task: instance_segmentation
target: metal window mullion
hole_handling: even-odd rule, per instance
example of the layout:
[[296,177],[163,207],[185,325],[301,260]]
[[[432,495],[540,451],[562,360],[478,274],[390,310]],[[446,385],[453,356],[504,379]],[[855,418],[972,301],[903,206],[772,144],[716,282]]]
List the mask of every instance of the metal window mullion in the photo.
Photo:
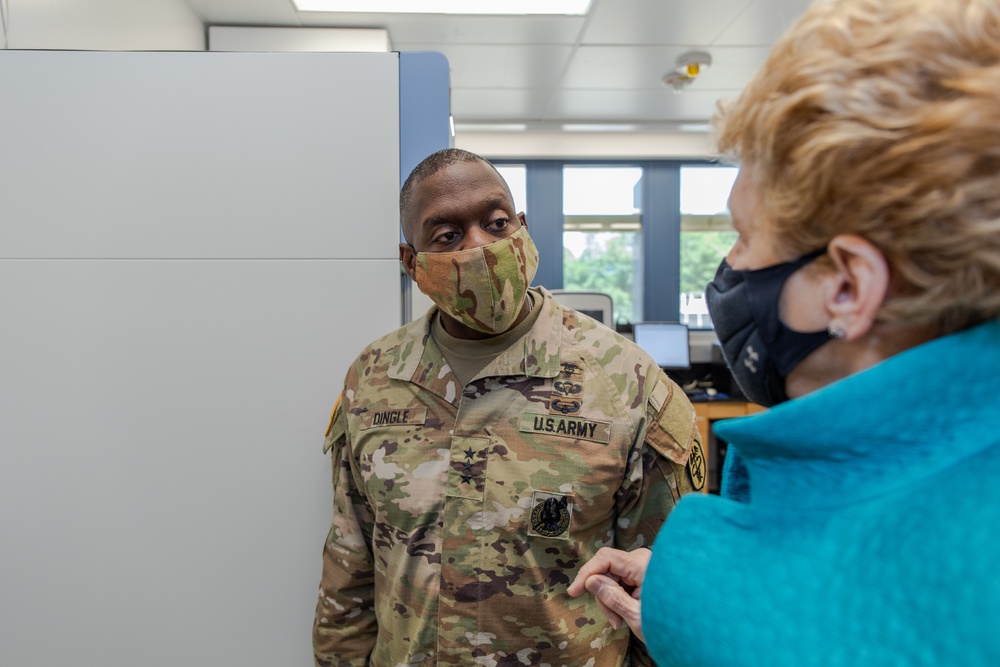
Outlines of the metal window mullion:
[[527,222],[531,237],[539,252],[539,266],[533,284],[543,286],[549,289],[563,289],[563,163],[559,161],[526,161],[526,198]]
[[643,208],[642,243],[644,259],[643,264],[643,317],[645,321],[680,321],[679,293],[680,273],[680,163],[648,162],[643,164]]

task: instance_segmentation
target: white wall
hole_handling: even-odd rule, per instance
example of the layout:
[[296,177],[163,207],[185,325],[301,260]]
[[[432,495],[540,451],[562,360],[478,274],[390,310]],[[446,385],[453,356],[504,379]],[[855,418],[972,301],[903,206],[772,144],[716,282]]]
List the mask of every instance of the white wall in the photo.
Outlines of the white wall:
[[205,30],[201,20],[184,0],[6,0],[10,10],[7,43],[8,49],[145,50],[205,50]]
[[330,463],[320,450],[327,419],[351,359],[372,339],[398,326],[400,307],[397,248],[399,142],[398,57],[394,54],[269,54],[44,52],[0,51],[0,74],[5,91],[0,159],[0,543],[0,665],[205,666],[311,665],[310,629],[331,505]]

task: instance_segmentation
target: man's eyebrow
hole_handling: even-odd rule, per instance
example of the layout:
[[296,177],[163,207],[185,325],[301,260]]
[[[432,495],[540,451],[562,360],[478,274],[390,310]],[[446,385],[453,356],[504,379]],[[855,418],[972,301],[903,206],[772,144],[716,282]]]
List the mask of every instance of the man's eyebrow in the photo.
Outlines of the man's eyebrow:
[[484,207],[495,208],[505,208],[512,203],[505,197],[496,197],[488,199],[484,203]]
[[[508,207],[513,208],[512,202],[509,198],[502,196],[497,196],[484,200],[480,208],[484,212],[496,209],[502,209],[506,210]],[[431,227],[444,224],[455,224],[454,216],[449,215],[436,215],[424,219],[419,223],[423,227]]]
[[425,219],[420,222],[421,226],[426,228],[429,227],[433,227],[438,225],[451,223],[453,221],[450,217],[443,215],[437,215]]

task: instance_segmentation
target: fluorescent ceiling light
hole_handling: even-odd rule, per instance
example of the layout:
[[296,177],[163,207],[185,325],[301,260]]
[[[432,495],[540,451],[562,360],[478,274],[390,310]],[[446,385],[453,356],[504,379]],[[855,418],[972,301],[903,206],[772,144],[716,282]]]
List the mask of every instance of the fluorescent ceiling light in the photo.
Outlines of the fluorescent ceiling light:
[[293,0],[298,11],[322,12],[397,13],[472,14],[508,15],[548,14],[553,15],[582,15],[587,13],[591,0]]

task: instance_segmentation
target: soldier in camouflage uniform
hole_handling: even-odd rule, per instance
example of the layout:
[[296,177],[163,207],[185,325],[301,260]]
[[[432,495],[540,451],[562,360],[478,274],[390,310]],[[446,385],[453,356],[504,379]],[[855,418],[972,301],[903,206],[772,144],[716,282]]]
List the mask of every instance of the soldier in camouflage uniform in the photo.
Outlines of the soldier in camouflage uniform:
[[504,180],[488,162],[470,153],[451,149],[432,155],[413,171],[400,196],[405,238],[400,253],[406,271],[437,304],[425,316],[370,344],[350,368],[324,443],[333,458],[334,517],[324,550],[323,572],[313,633],[317,666],[474,665],[566,665],[571,667],[651,664],[642,643],[608,624],[592,596],[572,599],[565,592],[578,567],[605,545],[627,550],[648,547],[681,494],[704,487],[704,460],[692,407],[684,394],[640,348],[594,320],[559,305],[545,288],[529,288],[538,256]]

